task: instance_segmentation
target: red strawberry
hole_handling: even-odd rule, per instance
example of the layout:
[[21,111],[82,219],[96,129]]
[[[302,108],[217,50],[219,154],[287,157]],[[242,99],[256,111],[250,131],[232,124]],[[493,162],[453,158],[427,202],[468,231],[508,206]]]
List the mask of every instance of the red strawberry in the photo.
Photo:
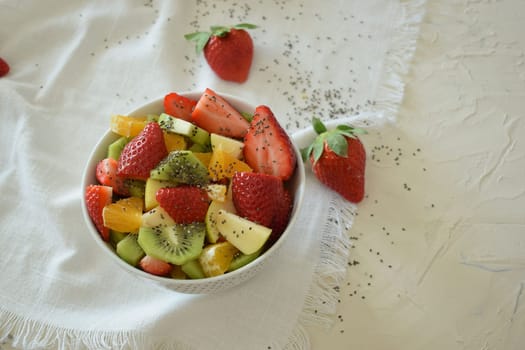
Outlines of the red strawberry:
[[237,212],[241,216],[246,218],[261,225],[271,228],[277,208],[276,204],[283,190],[283,181],[278,177],[261,173],[241,172],[236,172],[232,178],[231,191],[232,189],[232,199]]
[[295,169],[297,160],[291,141],[285,130],[282,128],[269,107],[265,106],[258,106],[256,109],[248,131],[244,138],[244,157],[249,166],[257,172],[275,175],[284,180],[290,179]]
[[165,261],[158,259],[148,255],[146,255],[140,260],[139,265],[144,271],[154,275],[165,276],[169,274],[172,270],[173,266]]
[[156,198],[159,204],[171,217],[176,223],[187,224],[194,222],[203,222],[205,219],[209,204],[209,198],[206,190],[195,186],[180,186],[176,187],[169,187],[159,189],[156,194]]
[[363,145],[356,135],[366,133],[364,130],[345,125],[340,125],[336,129],[328,131],[322,122],[318,119],[314,117],[313,122],[314,130],[319,134],[311,145],[307,149],[303,150],[303,159],[309,159],[312,166],[312,170],[316,177],[324,184],[340,194],[346,199],[352,202],[358,203],[364,198],[366,152]]
[[164,140],[163,133],[159,125],[155,122],[151,122],[146,125],[139,135],[126,144],[119,157],[118,164],[117,175],[124,178],[129,178],[145,180],[150,176],[150,172],[168,153]]
[[275,242],[285,230],[288,224],[293,206],[291,193],[287,189],[283,187],[281,193],[274,201],[276,208],[275,215],[271,225],[272,231],[270,238],[270,242]]
[[104,207],[112,202],[112,187],[101,185],[89,185],[86,189],[85,195],[86,207],[89,215],[101,236],[105,241],[109,241],[109,229],[104,226],[103,221],[103,217],[102,213]]
[[232,106],[223,98],[212,90],[207,88],[198,101],[192,114],[192,122],[211,133],[214,133],[233,138],[242,138],[247,132],[249,125],[248,121]]
[[191,115],[194,108],[198,101],[180,95],[174,92],[167,94],[164,98],[164,112],[172,116],[188,121],[191,121]]
[[125,183],[125,179],[117,175],[118,162],[112,158],[107,158],[102,160],[97,164],[96,171],[96,177],[100,184],[112,187],[114,193],[123,196],[129,196],[129,191]]
[[4,59],[0,58],[0,77],[7,75],[10,70],[10,68],[8,64]]
[[204,55],[211,69],[223,80],[241,83],[247,80],[252,62],[254,49],[252,38],[244,29],[253,29],[257,27],[251,24],[243,23],[232,27],[216,26],[211,27],[211,32],[198,32],[185,35],[186,40],[197,41],[197,53],[204,49]]

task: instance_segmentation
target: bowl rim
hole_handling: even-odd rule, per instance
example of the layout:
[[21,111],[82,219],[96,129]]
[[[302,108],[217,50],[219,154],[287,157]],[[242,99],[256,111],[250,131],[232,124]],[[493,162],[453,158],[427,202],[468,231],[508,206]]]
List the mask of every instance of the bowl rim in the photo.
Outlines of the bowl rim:
[[[101,136],[91,151],[83,171],[81,183],[82,189],[81,206],[83,217],[91,236],[102,250],[108,253],[111,257],[118,265],[134,275],[146,278],[168,286],[187,286],[197,287],[232,279],[266,260],[284,244],[285,238],[291,234],[299,212],[302,206],[305,186],[305,171],[301,161],[301,152],[290,136],[293,148],[297,158],[296,170],[291,182],[295,182],[294,204],[288,226],[276,242],[261,255],[249,263],[235,270],[221,275],[199,279],[178,279],[150,274],[123,261],[116,253],[109,243],[103,240],[88,214],[84,193],[88,185],[93,184],[94,172],[96,165],[102,158],[96,157],[101,152],[103,144],[107,147],[111,139],[120,137],[109,129]],[[140,106],[128,113],[128,116],[142,116],[153,113],[154,109],[160,112],[162,108],[162,104],[165,94]],[[255,106],[231,94],[214,91],[219,95],[224,98],[238,110],[248,109],[255,110]],[[176,92],[180,95],[192,98],[199,98],[204,92],[192,90],[190,91]]]

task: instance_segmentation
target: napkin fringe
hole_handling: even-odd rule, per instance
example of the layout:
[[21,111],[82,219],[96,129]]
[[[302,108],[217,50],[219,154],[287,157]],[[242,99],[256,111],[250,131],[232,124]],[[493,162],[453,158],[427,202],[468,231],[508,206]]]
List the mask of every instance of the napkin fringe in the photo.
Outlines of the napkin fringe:
[[356,205],[345,200],[335,193],[329,203],[328,217],[323,229],[320,250],[320,259],[315,271],[314,278],[306,297],[304,306],[299,320],[302,325],[319,325],[328,328],[332,326],[338,303],[341,284],[345,281],[350,253],[351,241],[348,232],[352,225],[357,209]]
[[399,7],[400,13],[393,14],[391,18],[397,18],[391,31],[392,37],[390,41],[390,45],[387,49],[386,58],[383,63],[382,78],[379,80],[385,82],[379,87],[376,100],[375,110],[382,112],[387,119],[391,122],[395,121],[400,106],[404,95],[405,80],[403,78],[409,72],[410,64],[416,49],[416,44],[419,34],[421,21],[425,13],[425,8],[426,0],[402,1]]
[[0,343],[7,341],[14,347],[25,349],[44,349],[51,348],[60,350],[81,349],[146,349],[169,350],[190,350],[194,349],[181,343],[167,342],[161,339],[146,337],[142,332],[128,331],[109,331],[105,332],[95,331],[83,331],[72,329],[64,328],[21,317],[0,307]]

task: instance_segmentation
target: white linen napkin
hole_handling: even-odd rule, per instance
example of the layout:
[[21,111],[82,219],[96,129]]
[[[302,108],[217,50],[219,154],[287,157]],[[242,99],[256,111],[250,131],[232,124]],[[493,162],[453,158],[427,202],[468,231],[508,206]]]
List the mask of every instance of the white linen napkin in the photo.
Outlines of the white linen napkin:
[[[353,114],[372,116],[372,121],[394,118],[403,92],[403,77],[412,53],[424,2],[358,1],[326,3],[321,9],[315,0],[274,3],[226,1],[221,3],[195,2],[80,2],[60,0],[23,6],[21,1],[0,2],[0,53],[11,65],[11,74],[0,79],[0,194],[0,238],[2,274],[0,280],[0,340],[11,337],[13,345],[25,348],[98,348],[250,349],[309,348],[308,337],[301,324],[329,325],[337,307],[337,285],[345,276],[349,247],[347,232],[356,206],[343,202],[308,173],[305,198],[297,228],[278,255],[259,275],[236,289],[213,295],[184,295],[138,279],[120,270],[111,260],[101,254],[85,228],[80,210],[82,170],[93,145],[107,128],[110,114],[128,112],[155,97],[170,91],[202,90],[207,87],[243,98],[253,104],[269,104],[285,128],[291,133],[308,127],[312,114],[334,120]],[[219,81],[181,35],[216,24],[232,24],[248,21],[260,25],[252,34],[257,49],[249,81],[241,85]],[[309,132],[298,132],[294,139],[300,144],[308,141]]]

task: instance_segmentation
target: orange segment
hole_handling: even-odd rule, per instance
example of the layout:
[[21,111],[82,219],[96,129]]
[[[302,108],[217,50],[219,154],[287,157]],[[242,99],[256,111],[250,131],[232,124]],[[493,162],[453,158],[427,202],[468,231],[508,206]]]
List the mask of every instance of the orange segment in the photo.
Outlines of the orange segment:
[[193,152],[194,156],[198,158],[203,164],[206,167],[208,167],[211,159],[212,157],[212,153],[210,152]]
[[239,253],[239,250],[233,246],[230,242],[226,241],[225,242],[217,243],[206,246],[203,250],[199,258],[202,269],[206,276],[210,277],[224,274],[228,268],[235,254]]
[[168,151],[168,153],[174,150],[183,150],[187,148],[187,143],[185,138],[181,135],[170,133],[165,131],[163,132],[164,140],[165,144]]
[[104,207],[103,212],[103,216],[104,226],[112,230],[123,232],[128,232],[137,233],[141,225],[143,208],[143,199],[136,197],[129,197],[117,201]]
[[251,172],[252,168],[246,163],[238,159],[218,148],[213,151],[208,168],[208,170],[213,181],[217,181],[226,178],[232,179],[231,178],[236,172]]
[[135,137],[143,130],[145,126],[148,122],[147,117],[132,117],[121,115],[112,115],[110,123],[110,129],[115,133],[122,136],[129,137]]

